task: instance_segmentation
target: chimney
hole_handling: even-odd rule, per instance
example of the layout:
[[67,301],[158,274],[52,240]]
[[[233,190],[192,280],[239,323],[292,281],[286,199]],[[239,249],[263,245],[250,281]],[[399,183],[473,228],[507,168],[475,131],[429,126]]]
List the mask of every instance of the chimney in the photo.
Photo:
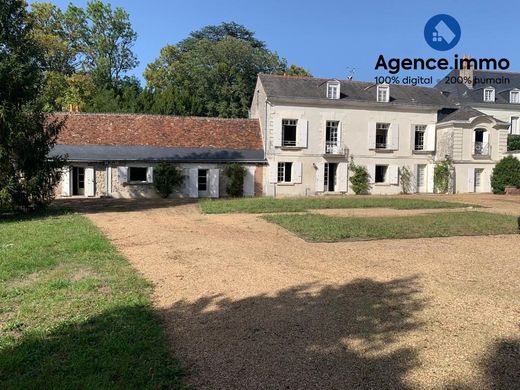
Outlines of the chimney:
[[461,66],[459,72],[460,77],[462,78],[462,82],[466,85],[467,88],[472,89],[473,89],[473,82],[474,78],[473,73],[473,69],[474,67],[472,63],[474,60],[472,61],[470,55],[463,55],[463,57],[461,61]]

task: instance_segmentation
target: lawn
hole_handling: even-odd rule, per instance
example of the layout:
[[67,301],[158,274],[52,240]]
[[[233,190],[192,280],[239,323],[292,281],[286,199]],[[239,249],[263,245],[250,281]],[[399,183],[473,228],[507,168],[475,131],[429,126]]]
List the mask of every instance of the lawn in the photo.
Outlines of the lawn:
[[507,215],[487,213],[475,211],[450,212],[398,217],[335,217],[316,214],[283,214],[264,216],[266,220],[277,224],[308,241],[323,241],[328,242],[379,239],[391,239],[480,235],[513,234],[518,232],[516,217]]
[[335,209],[358,208],[381,208],[404,209],[427,209],[450,208],[468,207],[469,206],[477,207],[479,206],[460,203],[412,198],[380,197],[372,197],[368,196],[358,197],[351,196],[338,198],[328,197],[282,198],[263,197],[255,198],[221,199],[214,200],[212,199],[201,200],[200,205],[202,212],[210,214],[229,213],[267,213],[290,212],[301,212],[312,209]]
[[152,308],[150,298],[151,286],[140,276],[89,221],[80,215],[69,213],[54,213],[30,218],[3,217],[0,226],[0,388],[182,388],[182,370],[170,355],[161,325]]

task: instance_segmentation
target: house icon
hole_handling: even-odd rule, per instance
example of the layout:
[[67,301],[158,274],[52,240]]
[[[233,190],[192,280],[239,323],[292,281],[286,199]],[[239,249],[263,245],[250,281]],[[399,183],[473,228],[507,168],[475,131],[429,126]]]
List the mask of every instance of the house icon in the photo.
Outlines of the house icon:
[[450,15],[440,14],[433,17],[426,23],[424,31],[424,37],[429,46],[436,50],[443,51],[452,49],[459,42],[461,35],[461,31],[459,23]]

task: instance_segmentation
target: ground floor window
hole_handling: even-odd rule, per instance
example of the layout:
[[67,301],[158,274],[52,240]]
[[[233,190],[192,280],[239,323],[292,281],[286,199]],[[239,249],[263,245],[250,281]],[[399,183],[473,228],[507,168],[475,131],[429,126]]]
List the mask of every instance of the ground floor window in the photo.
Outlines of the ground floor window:
[[198,172],[198,190],[201,191],[207,191],[208,187],[208,170],[206,169],[199,169]]
[[376,165],[375,170],[375,183],[385,183],[386,181],[386,179],[388,167],[387,165]]
[[147,180],[147,174],[148,168],[146,167],[130,167],[128,168],[129,180],[131,182],[146,182]]
[[278,182],[285,182],[290,183],[292,178],[291,176],[292,166],[292,162],[279,162],[278,165]]
[[72,195],[84,195],[85,193],[85,169],[82,167],[73,167],[72,172],[73,176],[72,179]]

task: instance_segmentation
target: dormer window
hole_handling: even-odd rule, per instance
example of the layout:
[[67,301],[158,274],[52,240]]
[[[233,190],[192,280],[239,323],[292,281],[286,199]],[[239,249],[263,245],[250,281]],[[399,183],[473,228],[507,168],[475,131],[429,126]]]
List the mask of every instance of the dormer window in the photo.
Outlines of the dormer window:
[[340,85],[339,81],[329,81],[327,84],[327,98],[330,99],[339,99],[340,97]]
[[510,103],[514,103],[516,104],[520,103],[520,90],[516,89],[511,91],[510,92]]
[[489,88],[485,88],[484,91],[483,98],[484,102],[494,102],[495,100],[495,89],[492,87],[487,87]]
[[389,102],[389,86],[387,85],[378,85],[377,88],[377,102]]

